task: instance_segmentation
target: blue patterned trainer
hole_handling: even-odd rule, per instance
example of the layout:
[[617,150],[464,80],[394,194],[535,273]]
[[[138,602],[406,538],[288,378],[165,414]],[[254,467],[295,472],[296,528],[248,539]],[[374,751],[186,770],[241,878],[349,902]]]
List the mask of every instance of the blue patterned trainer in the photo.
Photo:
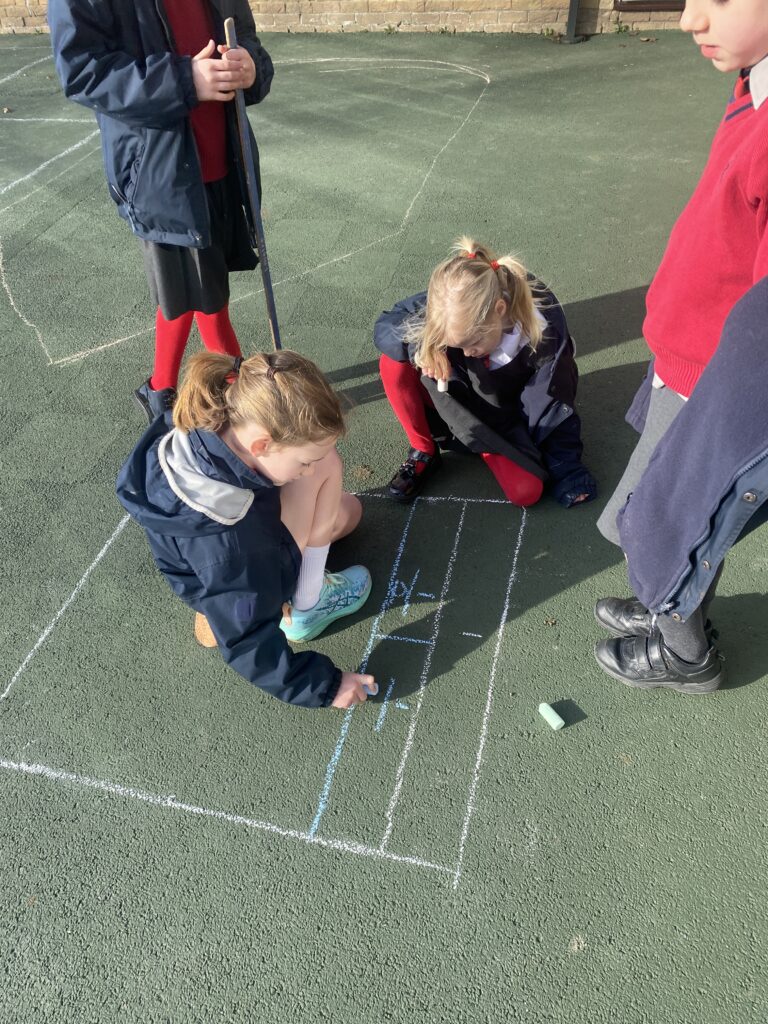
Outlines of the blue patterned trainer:
[[371,586],[371,578],[367,568],[357,565],[335,574],[326,572],[318,601],[312,608],[302,611],[292,609],[292,620],[289,625],[284,618],[279,625],[288,640],[297,643],[309,641],[321,634],[331,623],[340,618],[354,613],[362,607],[370,594]]

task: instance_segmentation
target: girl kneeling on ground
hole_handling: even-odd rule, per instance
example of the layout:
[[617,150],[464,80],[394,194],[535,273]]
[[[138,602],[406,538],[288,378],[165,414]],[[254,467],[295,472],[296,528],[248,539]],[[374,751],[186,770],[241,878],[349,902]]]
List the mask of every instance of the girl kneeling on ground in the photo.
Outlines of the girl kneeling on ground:
[[573,408],[578,378],[573,343],[557,298],[510,256],[496,258],[488,248],[463,237],[454,246],[454,254],[433,271],[427,291],[404,300],[377,319],[373,341],[381,352],[380,371],[386,395],[412,446],[407,458],[388,485],[388,495],[398,501],[411,501],[441,464],[440,448],[480,454],[510,502],[523,507],[537,503],[547,481],[555,498],[566,508],[595,498],[596,482],[582,463],[581,420]]
[[358,498],[342,491],[342,464],[335,446],[345,427],[339,400],[316,365],[292,351],[282,351],[243,359],[205,352],[192,357],[173,412],[155,420],[122,468],[117,481],[118,498],[146,532],[155,561],[173,590],[196,611],[195,637],[206,646],[217,645],[226,661],[247,680],[286,702],[308,707],[347,707],[364,701],[376,689],[372,676],[340,671],[326,656],[310,651],[293,654],[286,641],[310,641],[338,618],[358,611],[372,588],[368,570],[357,565],[335,575],[324,571],[330,543],[352,532],[363,512]]

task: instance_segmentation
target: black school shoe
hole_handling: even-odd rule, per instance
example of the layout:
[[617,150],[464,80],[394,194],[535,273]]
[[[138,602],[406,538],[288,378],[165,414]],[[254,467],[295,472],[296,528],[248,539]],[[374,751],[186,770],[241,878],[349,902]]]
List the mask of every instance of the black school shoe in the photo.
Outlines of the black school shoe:
[[653,629],[651,612],[635,598],[623,599],[612,597],[608,597],[597,602],[594,608],[594,616],[598,623],[615,637],[630,636],[649,636]]
[[606,673],[628,686],[641,689],[668,688],[687,694],[698,695],[710,693],[719,688],[723,675],[722,663],[717,649],[712,645],[702,661],[695,663],[686,662],[676,656],[665,644],[658,629],[649,636],[628,636],[598,641],[594,651],[597,662]]
[[156,389],[150,387],[150,378],[134,391],[134,396],[146,415],[150,424],[157,418],[173,407],[177,395],[176,388]]
[[400,467],[389,483],[387,492],[388,496],[399,502],[410,502],[421,490],[424,484],[440,467],[442,462],[439,450],[437,447],[433,455],[428,454],[417,449],[411,449],[406,460]]

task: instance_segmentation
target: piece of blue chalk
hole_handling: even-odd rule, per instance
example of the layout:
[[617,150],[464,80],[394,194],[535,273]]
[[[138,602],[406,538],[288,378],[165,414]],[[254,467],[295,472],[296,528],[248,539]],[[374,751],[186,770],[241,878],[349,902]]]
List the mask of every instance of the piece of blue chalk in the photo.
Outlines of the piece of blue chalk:
[[370,684],[364,684],[363,688],[369,696],[376,695],[378,692],[378,684],[374,683]]
[[549,704],[542,702],[538,708],[539,713],[545,720],[553,730],[557,731],[561,729],[565,726],[565,721]]

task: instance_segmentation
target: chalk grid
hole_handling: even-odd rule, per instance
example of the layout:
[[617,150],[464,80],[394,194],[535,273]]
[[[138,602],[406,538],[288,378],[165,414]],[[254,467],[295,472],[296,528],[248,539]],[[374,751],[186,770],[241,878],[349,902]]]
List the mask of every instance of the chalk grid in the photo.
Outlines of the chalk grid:
[[[427,695],[431,662],[439,637],[441,620],[451,587],[454,566],[461,541],[467,508],[471,505],[507,504],[499,501],[453,497],[416,498],[411,508],[398,545],[383,602],[372,624],[368,642],[360,667],[364,671],[377,644],[385,642],[422,644],[426,652],[414,704],[409,707],[411,717],[386,814],[386,823],[378,846],[361,843],[349,838],[331,837],[320,834],[320,827],[343,756],[355,708],[348,709],[344,714],[335,748],[325,770],[324,780],[312,821],[305,831],[286,828],[279,824],[178,800],[174,795],[164,795],[63,769],[0,757],[0,768],[45,779],[53,783],[73,785],[147,803],[151,805],[257,830],[354,855],[371,857],[448,874],[455,889],[461,880],[465,848],[475,807],[493,701],[495,680],[512,590],[518,574],[518,563],[527,515],[522,509],[518,535],[511,555],[506,590],[495,637],[475,760],[472,770],[461,833],[456,837],[457,851],[455,864],[444,864],[390,850],[389,846],[398,802],[423,703]],[[448,559],[443,585],[437,601],[431,638],[427,641],[379,631],[385,614],[395,607],[409,607],[414,591],[399,579],[406,545],[416,513],[442,503],[458,503],[460,510],[459,523]],[[124,517],[28,653],[0,695],[0,703],[7,700],[28,667],[90,580],[96,568],[105,558],[128,522]],[[373,727],[378,732],[390,707],[392,682]]]

